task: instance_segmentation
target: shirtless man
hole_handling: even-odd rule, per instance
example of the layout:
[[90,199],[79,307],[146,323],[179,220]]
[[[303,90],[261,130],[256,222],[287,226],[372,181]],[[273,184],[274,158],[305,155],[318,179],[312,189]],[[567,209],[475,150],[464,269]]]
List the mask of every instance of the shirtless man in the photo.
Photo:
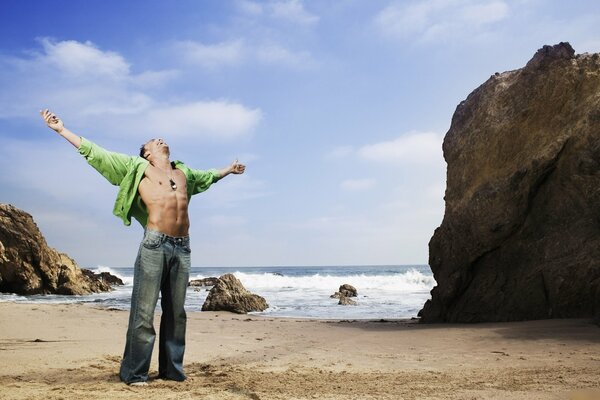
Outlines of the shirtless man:
[[130,225],[132,217],[139,221],[145,230],[135,263],[133,290],[125,350],[120,370],[120,380],[130,385],[147,385],[149,367],[156,334],[153,325],[155,307],[160,293],[162,313],[159,340],[159,378],[179,381],[183,381],[186,377],[183,371],[183,358],[185,346],[186,315],[184,305],[189,276],[190,262],[190,251],[188,206],[191,196],[207,189],[214,183],[230,174],[243,174],[246,167],[236,161],[228,167],[203,171],[192,169],[179,161],[170,162],[169,146],[161,139],[153,139],[141,146],[139,157],[110,152],[65,128],[63,122],[54,114],[47,109],[40,112],[46,124],[73,145],[86,160],[111,183],[120,187],[113,211],[126,225]]

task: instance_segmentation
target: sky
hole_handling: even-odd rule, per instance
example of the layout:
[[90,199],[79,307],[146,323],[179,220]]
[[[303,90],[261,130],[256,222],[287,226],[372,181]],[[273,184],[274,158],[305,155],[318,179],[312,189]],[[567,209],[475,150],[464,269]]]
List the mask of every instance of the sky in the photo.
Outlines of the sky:
[[578,53],[600,52],[600,1],[519,0],[313,0],[222,0],[42,1],[4,0],[0,1],[0,200],[31,213],[49,245],[72,256],[82,267],[132,266],[144,229],[135,221],[127,228],[112,212],[117,189],[91,168],[70,144],[45,126],[38,112],[44,107],[56,112],[70,130],[112,151],[136,155],[142,142],[161,136],[171,147],[171,157],[197,169],[222,168],[237,158],[247,166],[246,174],[229,176],[192,198],[190,205],[192,266],[279,266],[428,264],[428,241],[443,219],[446,165],[440,148],[456,106],[494,73],[521,68],[541,46],[568,40]]

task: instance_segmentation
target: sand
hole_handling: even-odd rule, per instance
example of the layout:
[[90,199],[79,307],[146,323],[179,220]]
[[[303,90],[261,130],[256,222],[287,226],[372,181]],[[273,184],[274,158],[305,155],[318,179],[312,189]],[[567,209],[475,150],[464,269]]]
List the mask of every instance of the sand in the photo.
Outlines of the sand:
[[[0,399],[343,399],[566,399],[581,400],[600,399],[600,328],[589,320],[571,319],[507,323],[423,325],[412,321],[328,321],[280,319],[216,312],[198,312],[189,314],[185,367],[189,378],[182,383],[152,379],[147,387],[129,387],[119,382],[118,373],[128,316],[127,312],[95,308],[85,305],[52,305],[0,303]],[[156,375],[156,348],[150,375]]]

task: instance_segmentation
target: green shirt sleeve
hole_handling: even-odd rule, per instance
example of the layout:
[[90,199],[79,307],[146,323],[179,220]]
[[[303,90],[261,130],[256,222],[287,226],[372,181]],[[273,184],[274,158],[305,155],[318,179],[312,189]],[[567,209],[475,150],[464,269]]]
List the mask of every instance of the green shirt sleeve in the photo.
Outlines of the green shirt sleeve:
[[128,165],[132,160],[133,157],[123,154],[109,151],[82,137],[81,140],[81,144],[78,150],[81,155],[86,159],[88,163],[107,179],[112,185],[120,185],[123,179],[127,175],[128,169]]
[[217,169],[202,170],[190,169],[190,171],[194,179],[192,194],[196,194],[202,192],[206,190],[214,183],[221,179],[219,172]]

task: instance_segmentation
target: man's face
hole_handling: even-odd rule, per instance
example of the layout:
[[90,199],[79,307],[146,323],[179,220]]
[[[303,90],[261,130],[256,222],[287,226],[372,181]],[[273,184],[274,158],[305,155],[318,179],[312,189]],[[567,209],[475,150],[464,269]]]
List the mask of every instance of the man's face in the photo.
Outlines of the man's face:
[[144,157],[148,159],[151,156],[166,154],[169,157],[170,153],[168,145],[164,142],[162,138],[152,139],[145,144],[146,153]]

